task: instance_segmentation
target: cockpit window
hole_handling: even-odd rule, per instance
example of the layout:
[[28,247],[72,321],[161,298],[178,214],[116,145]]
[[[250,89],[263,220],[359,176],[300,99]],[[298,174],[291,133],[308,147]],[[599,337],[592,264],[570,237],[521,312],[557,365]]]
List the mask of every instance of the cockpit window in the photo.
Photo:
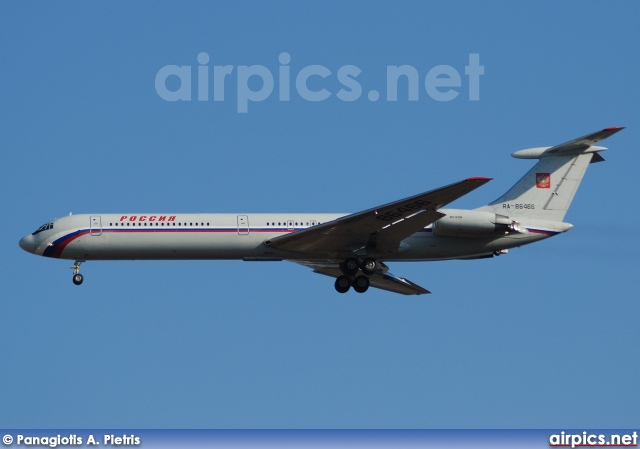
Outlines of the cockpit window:
[[48,230],[53,229],[53,222],[48,222],[50,223],[45,224],[40,227],[34,232],[33,231],[32,235],[35,235],[41,232]]

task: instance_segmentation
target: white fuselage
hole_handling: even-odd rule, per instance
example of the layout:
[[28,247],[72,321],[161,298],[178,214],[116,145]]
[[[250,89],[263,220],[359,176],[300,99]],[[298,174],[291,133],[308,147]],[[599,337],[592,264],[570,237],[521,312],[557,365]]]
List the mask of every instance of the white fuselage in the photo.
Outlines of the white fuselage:
[[[50,228],[29,235],[21,240],[20,247],[35,254],[50,257],[75,260],[195,259],[282,260],[302,260],[334,258],[339,259],[345,255],[330,252],[308,254],[301,252],[282,251],[267,246],[265,242],[278,236],[298,231],[339,218],[348,214],[269,213],[253,214],[87,214],[66,216],[52,221]],[[436,235],[430,225],[402,241],[398,252],[384,255],[384,260],[403,260],[410,261],[481,257],[502,250],[528,244],[570,229],[570,224],[533,221],[525,225],[527,232],[473,237],[453,237]]]
[[535,242],[571,229],[573,225],[562,222],[588,166],[605,159],[598,153],[607,149],[594,144],[620,131],[621,126],[601,130],[556,146],[519,151],[514,157],[539,159],[513,187],[492,203],[472,210],[443,208],[449,204],[490,181],[487,177],[471,177],[442,187],[351,214],[275,213],[249,214],[89,214],[64,217],[45,224],[19,241],[25,251],[41,256],[75,260],[73,282],[79,286],[84,280],[78,269],[81,263],[88,260],[183,259],[231,259],[251,261],[291,260],[318,273],[335,278],[335,290],[343,294],[352,289],[362,294],[370,287],[407,295],[428,294],[429,290],[404,278],[391,274],[385,262],[483,258],[505,253],[508,249]]

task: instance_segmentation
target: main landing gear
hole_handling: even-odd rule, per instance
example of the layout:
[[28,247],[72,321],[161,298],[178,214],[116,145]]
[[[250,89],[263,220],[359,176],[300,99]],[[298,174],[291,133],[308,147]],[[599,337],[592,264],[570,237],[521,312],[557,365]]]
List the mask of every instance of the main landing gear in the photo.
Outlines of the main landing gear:
[[[336,290],[340,293],[345,293],[352,287],[357,293],[363,293],[367,291],[370,285],[369,276],[374,274],[378,268],[378,264],[376,260],[372,258],[366,258],[361,261],[355,258],[348,258],[339,266],[343,274],[336,279],[335,284]],[[357,274],[360,269],[363,274],[357,276]]]
[[76,260],[73,266],[69,267],[74,270],[74,274],[72,280],[75,285],[81,285],[83,281],[83,275],[79,273],[81,261]]

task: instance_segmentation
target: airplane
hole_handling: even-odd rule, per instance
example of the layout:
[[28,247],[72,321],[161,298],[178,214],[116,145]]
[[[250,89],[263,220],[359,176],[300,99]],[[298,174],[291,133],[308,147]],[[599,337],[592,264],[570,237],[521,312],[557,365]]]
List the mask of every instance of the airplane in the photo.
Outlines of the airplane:
[[335,289],[342,294],[352,289],[362,294],[372,287],[407,295],[432,293],[415,283],[390,273],[386,262],[489,258],[507,253],[509,249],[540,241],[567,231],[574,226],[563,220],[589,164],[604,161],[599,153],[607,148],[594,145],[625,128],[610,127],[560,145],[515,151],[512,157],[539,160],[516,184],[497,200],[473,210],[447,209],[443,207],[488,182],[491,178],[473,177],[433,190],[352,214],[302,213],[219,214],[143,213],[70,215],[50,221],[18,241],[21,249],[39,256],[73,260],[73,284],[80,285],[83,281],[79,264],[91,260],[196,260],[291,261],[310,268],[315,272],[335,278]]

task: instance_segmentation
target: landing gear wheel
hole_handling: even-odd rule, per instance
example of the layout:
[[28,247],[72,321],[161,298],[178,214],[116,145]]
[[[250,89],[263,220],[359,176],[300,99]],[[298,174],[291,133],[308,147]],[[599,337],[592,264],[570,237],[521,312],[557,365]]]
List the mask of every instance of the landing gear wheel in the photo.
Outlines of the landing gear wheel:
[[79,273],[80,268],[80,264],[84,261],[75,260],[74,265],[69,268],[73,269],[74,273],[72,280],[75,285],[81,285],[83,281],[83,275]]
[[361,268],[364,274],[369,275],[370,275],[374,274],[378,266],[377,262],[375,259],[371,258],[365,258],[361,265]]
[[83,275],[79,273],[75,274],[74,274],[72,279],[74,284],[77,285],[81,285],[83,281]]
[[346,276],[341,276],[336,279],[335,284],[335,289],[340,293],[345,293],[350,289],[351,285],[351,280]]
[[349,258],[345,260],[341,266],[342,272],[346,275],[354,275],[358,272],[359,266],[358,260],[355,258]]
[[355,291],[359,293],[363,293],[367,291],[370,285],[370,283],[369,279],[365,276],[360,276],[356,277],[353,283],[353,287]]

